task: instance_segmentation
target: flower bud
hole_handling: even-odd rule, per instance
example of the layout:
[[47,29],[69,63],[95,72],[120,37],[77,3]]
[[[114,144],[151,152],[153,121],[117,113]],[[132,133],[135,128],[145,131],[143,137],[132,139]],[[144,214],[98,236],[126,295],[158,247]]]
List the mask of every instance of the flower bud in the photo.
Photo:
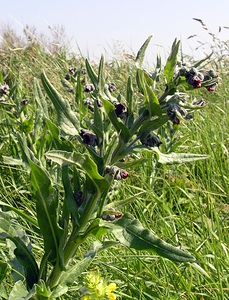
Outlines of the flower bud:
[[86,84],[84,88],[84,92],[93,92],[95,89],[94,85],[92,84]]
[[74,194],[74,198],[78,206],[78,207],[82,204],[83,200],[83,192],[82,191],[78,191]]
[[186,74],[186,82],[191,85],[194,87],[192,88],[199,88],[201,87],[201,83],[204,79],[204,75],[195,68],[191,68]]
[[206,89],[210,92],[214,92],[216,89],[216,84],[212,84],[214,85],[207,86]]
[[108,83],[108,89],[111,93],[117,90],[115,83],[111,82],[112,83]]
[[87,73],[86,68],[84,68],[81,70],[81,74],[86,75]]
[[73,76],[75,75],[76,69],[74,67],[70,67],[69,69],[69,73]]
[[[114,221],[115,219],[115,214],[113,213],[108,213],[110,214],[105,213],[102,215],[102,219],[108,221]],[[113,208],[108,209],[111,211],[115,211],[115,209]]]
[[10,89],[8,85],[6,83],[2,84],[0,82],[0,96],[5,95],[7,95],[8,94]]
[[204,100],[200,99],[197,99],[195,98],[192,103],[192,105],[199,106],[206,106],[207,104]]
[[122,179],[126,179],[129,175],[130,174],[126,171],[122,169],[120,169],[119,173],[120,171],[120,175]]
[[126,179],[129,175],[129,173],[125,170],[118,168],[120,167],[115,166],[109,167],[111,166],[107,166],[106,171],[109,172],[110,175],[114,175],[114,178],[117,180]]
[[148,134],[145,138],[141,139],[140,140],[142,144],[150,147],[155,147],[155,146],[159,147],[162,143],[158,137],[156,135],[152,134]]
[[98,141],[96,135],[93,133],[89,131],[81,129],[83,130],[80,131],[80,135],[83,140],[83,143],[87,145],[95,146],[98,145]]
[[180,120],[187,114],[186,110],[178,105],[179,104],[173,103],[167,103],[167,114],[169,118],[173,123],[174,124],[180,124]]
[[118,117],[122,119],[123,119],[125,118],[127,114],[127,110],[125,106],[125,105],[122,104],[122,103],[119,103],[115,104],[115,112],[117,116]]
[[23,99],[21,102],[22,105],[27,105],[28,104],[28,100],[27,99]]

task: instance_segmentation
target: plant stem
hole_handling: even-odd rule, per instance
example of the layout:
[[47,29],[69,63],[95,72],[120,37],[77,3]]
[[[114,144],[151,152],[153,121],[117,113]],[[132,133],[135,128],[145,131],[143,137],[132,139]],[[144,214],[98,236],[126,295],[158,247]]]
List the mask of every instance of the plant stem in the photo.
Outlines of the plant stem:
[[[100,194],[97,189],[97,192],[91,196],[91,198],[87,200],[89,201],[87,205],[83,211],[80,220],[80,227],[75,227],[72,232],[65,246],[63,251],[64,253],[64,264],[66,268],[69,262],[73,257],[79,246],[85,238],[86,237],[82,238],[78,233],[83,232],[84,228],[88,225],[89,218],[90,219],[98,200],[100,196]],[[47,284],[51,289],[55,287],[58,283],[62,274],[63,271],[60,265],[59,261],[57,261],[56,265],[55,265],[47,283]]]
[[143,122],[149,118],[149,111],[147,110],[143,112],[135,121],[130,130],[130,136],[133,136],[142,124]]

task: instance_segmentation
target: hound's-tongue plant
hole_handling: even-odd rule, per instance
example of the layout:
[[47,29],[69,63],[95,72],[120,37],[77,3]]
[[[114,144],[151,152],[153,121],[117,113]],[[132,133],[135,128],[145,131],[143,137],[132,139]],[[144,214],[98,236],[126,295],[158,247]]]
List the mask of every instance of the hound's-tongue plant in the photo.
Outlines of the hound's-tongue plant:
[[[6,224],[3,237],[11,239],[16,245],[15,256],[24,269],[27,288],[26,299],[37,299],[45,293],[47,299],[53,299],[67,293],[68,289],[82,272],[86,270],[96,254],[108,247],[115,246],[117,241],[128,247],[139,250],[152,252],[176,262],[195,262],[195,257],[177,247],[171,245],[157,237],[130,214],[119,211],[108,202],[108,196],[112,191],[112,186],[115,180],[124,180],[127,185],[133,171],[131,167],[141,158],[136,153],[143,150],[155,152],[155,158],[158,163],[181,163],[207,158],[207,156],[187,153],[161,153],[159,148],[163,140],[160,129],[169,121],[177,125],[185,121],[186,116],[203,106],[190,103],[184,91],[204,86],[211,92],[218,82],[218,77],[213,71],[198,71],[197,65],[189,68],[177,67],[177,59],[180,41],[175,40],[161,76],[156,72],[148,73],[142,69],[142,65],[146,49],[151,39],[151,35],[138,52],[135,65],[137,91],[133,92],[132,76],[129,77],[126,86],[126,96],[114,97],[118,90],[117,84],[106,82],[103,55],[100,60],[98,74],[94,71],[88,60],[85,60],[85,69],[78,71],[73,67],[69,68],[68,82],[74,84],[75,102],[71,104],[59,94],[44,72],[41,75],[41,82],[56,111],[56,116],[51,120],[47,114],[45,99],[38,81],[35,82],[36,100],[40,108],[44,108],[42,117],[53,140],[45,154],[39,150],[34,154],[23,137],[19,135],[24,164],[29,168],[31,175],[32,198],[36,203],[36,218],[35,222],[41,233],[44,249],[44,254],[39,267],[29,248],[16,232],[16,225],[1,212],[1,223]],[[92,250],[80,261],[72,266],[71,262],[79,247],[90,236],[101,236],[111,231],[117,240],[92,245]],[[156,84],[162,80],[164,84],[164,90],[160,96],[155,91]],[[84,104],[89,92],[93,109],[88,109]],[[182,85],[182,94],[178,91]]]

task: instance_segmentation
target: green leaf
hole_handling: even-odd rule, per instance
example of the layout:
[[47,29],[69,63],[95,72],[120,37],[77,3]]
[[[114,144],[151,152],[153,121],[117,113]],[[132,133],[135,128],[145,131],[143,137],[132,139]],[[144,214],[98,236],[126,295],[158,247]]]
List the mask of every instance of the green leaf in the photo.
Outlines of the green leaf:
[[177,59],[180,43],[180,41],[178,41],[175,39],[172,46],[171,52],[167,60],[166,64],[164,68],[164,73],[166,77],[167,83],[171,89],[172,86],[173,78],[174,71],[177,63]]
[[60,286],[66,286],[64,285],[71,286],[77,279],[88,267],[92,262],[97,253],[98,253],[106,249],[115,245],[115,244],[117,244],[112,241],[111,242],[109,241],[101,243],[97,241],[91,245],[91,249],[86,253],[85,258],[84,258],[77,263],[76,263],[65,272],[62,273],[59,283]]
[[15,158],[7,156],[2,155],[3,163],[11,166],[22,166],[23,164],[22,160],[20,159]]
[[34,122],[33,118],[29,119],[25,119],[22,123],[22,128],[23,132],[27,133],[26,134],[31,132],[33,130]]
[[151,116],[156,116],[160,117],[162,116],[162,112],[158,99],[154,93],[151,87],[146,84],[146,90],[147,94],[148,104],[149,111]]
[[39,83],[37,79],[35,77],[34,82],[34,94],[35,100],[42,111],[45,117],[45,118],[49,118],[48,107],[48,105],[44,95],[42,91]]
[[146,120],[141,127],[139,131],[138,136],[141,136],[143,138],[147,136],[150,132],[155,130],[159,128],[165,124],[168,120],[168,116],[166,115],[159,118],[151,120]]
[[143,227],[141,223],[137,220],[130,214],[126,212],[122,218],[116,221],[112,222],[107,222],[105,221],[101,223],[101,225],[109,228],[115,236],[119,242],[123,244],[128,247],[133,248],[137,250],[145,250],[156,253],[160,256],[167,258],[173,261],[180,262],[194,262],[195,258],[188,253],[180,249],[175,247],[159,238],[154,235],[150,230]]
[[98,172],[97,166],[93,160],[87,154],[83,154],[74,152],[70,152],[58,150],[54,150],[50,151],[45,154],[47,158],[57,163],[62,166],[67,165],[74,165],[82,169],[95,184],[98,189],[101,193],[109,187],[109,184]]
[[40,167],[31,161],[30,160],[31,174],[32,195],[36,203],[37,217],[39,226],[44,240],[45,255],[48,256],[48,261],[55,262],[58,258],[58,252],[59,242],[61,235],[61,231],[58,225],[58,198],[56,190],[53,187],[49,178],[49,175]]
[[144,71],[140,69],[137,69],[136,76],[136,81],[138,88],[139,92],[143,94],[144,94],[145,87],[144,84],[144,77],[143,73]]
[[80,73],[77,76],[77,81],[75,95],[75,100],[78,106],[81,106],[82,101],[84,96],[83,93],[83,87],[81,82]]
[[31,217],[23,211],[15,207],[1,201],[0,200],[0,205],[3,206],[7,207],[9,210],[13,211],[19,215],[23,220],[28,222],[34,226],[38,227],[38,225],[37,221],[33,218]]
[[78,119],[76,115],[71,109],[70,105],[68,101],[62,98],[62,96],[61,96],[50,82],[47,77],[44,71],[41,75],[41,80],[45,90],[47,93],[55,108],[57,113],[58,121],[60,128],[67,134],[71,135],[75,135],[78,133],[79,123]]
[[5,278],[7,273],[8,265],[7,263],[0,260],[0,285],[4,279]]
[[18,144],[21,150],[22,160],[26,167],[28,168],[30,167],[29,162],[29,160],[31,160],[36,163],[38,164],[40,163],[28,146],[27,141],[26,135],[24,133],[20,134],[18,131],[16,135]]
[[14,285],[9,295],[9,296],[8,300],[15,300],[30,299],[28,298],[27,297],[29,293],[26,288],[23,282],[20,280],[21,281],[17,281]]
[[161,152],[160,151],[158,148],[155,147],[151,150],[156,153],[157,153],[158,157],[158,162],[162,164],[178,164],[202,160],[209,158],[209,155],[205,155],[188,153],[173,153],[165,154]]
[[98,83],[98,77],[92,68],[88,60],[86,58],[85,62],[87,71],[87,73],[95,87],[97,87]]
[[[63,166],[62,171],[62,180],[64,188],[65,193],[64,202],[65,203],[71,215],[73,220],[73,224],[79,225],[79,219],[78,208],[76,202],[76,201],[74,198],[73,192],[71,186],[70,180],[68,172],[68,166]],[[66,217],[65,220],[66,222]]]
[[128,114],[132,113],[133,107],[133,92],[134,94],[133,87],[131,78],[129,75],[127,83],[127,90],[126,99],[128,107]]
[[202,63],[208,60],[209,60],[213,53],[212,51],[210,54],[203,59],[197,62],[193,65],[194,68],[198,68]]
[[16,247],[14,251],[16,258],[19,263],[23,268],[27,284],[32,289],[33,284],[37,283],[38,279],[38,274],[39,272],[37,264],[33,255],[31,251],[31,245],[29,240],[26,234],[14,220],[6,213],[0,213],[0,239],[10,239],[14,243]]
[[124,142],[127,142],[129,140],[130,136],[130,134],[128,128],[122,123],[124,122],[119,121],[115,112],[115,109],[113,104],[108,101],[104,99],[102,99],[105,110],[108,116],[108,117],[118,133],[120,134],[120,136]]
[[100,96],[103,97],[104,97],[104,89],[105,85],[104,72],[104,57],[102,54],[99,65],[98,78],[98,91]]
[[150,35],[141,47],[137,54],[135,64],[137,68],[141,68],[142,66],[145,55],[146,50],[152,37],[152,35]]

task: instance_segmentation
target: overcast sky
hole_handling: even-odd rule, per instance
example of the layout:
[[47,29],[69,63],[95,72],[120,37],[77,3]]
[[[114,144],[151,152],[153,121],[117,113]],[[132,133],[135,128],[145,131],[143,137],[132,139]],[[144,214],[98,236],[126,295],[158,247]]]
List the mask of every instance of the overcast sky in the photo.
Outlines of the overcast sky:
[[[200,23],[193,20],[193,18],[202,19],[209,31],[218,34],[219,26],[223,28],[219,35],[220,39],[225,41],[229,39],[229,30],[222,27],[229,26],[229,0],[220,0],[216,1],[210,0],[193,1],[169,0],[117,0],[113,1],[107,0],[30,0],[8,0],[1,3],[0,14],[0,26],[9,25],[19,31],[26,25],[37,28],[37,32],[48,32],[48,26],[58,27],[63,26],[73,49],[77,49],[76,45],[78,45],[84,55],[97,56],[105,52],[112,52],[115,48],[120,51],[123,47],[127,52],[137,52],[139,48],[149,35],[153,35],[149,50],[153,54],[157,53],[158,49],[158,45],[162,45],[161,52],[168,52],[175,37],[181,39],[184,51],[189,54],[197,55],[195,48],[197,39],[203,42],[211,41],[211,37],[206,30],[202,28]],[[198,38],[188,39],[189,35],[197,34]]]

